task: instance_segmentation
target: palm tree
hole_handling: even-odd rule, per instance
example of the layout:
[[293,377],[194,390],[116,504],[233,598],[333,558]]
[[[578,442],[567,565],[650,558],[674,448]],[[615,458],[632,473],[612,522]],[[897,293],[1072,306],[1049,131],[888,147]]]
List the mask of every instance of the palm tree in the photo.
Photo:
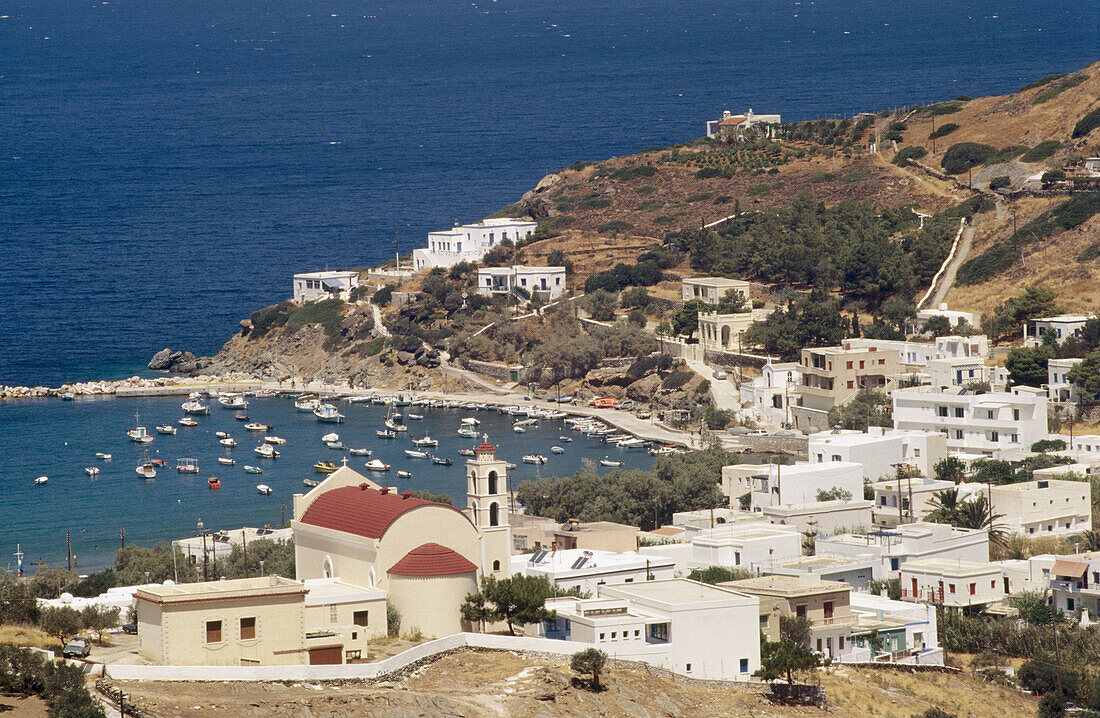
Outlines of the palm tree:
[[988,529],[990,542],[999,546],[1004,546],[1006,539],[1005,531],[996,522],[1005,515],[993,513],[992,508],[985,496],[978,496],[973,499],[962,503],[956,510],[953,525],[957,527],[971,529]]
[[1100,531],[1091,529],[1082,532],[1075,537],[1082,544],[1082,548],[1086,551],[1100,551]]
[[927,516],[928,521],[943,523],[954,523],[959,507],[958,487],[954,487],[936,493],[928,500],[933,509]]

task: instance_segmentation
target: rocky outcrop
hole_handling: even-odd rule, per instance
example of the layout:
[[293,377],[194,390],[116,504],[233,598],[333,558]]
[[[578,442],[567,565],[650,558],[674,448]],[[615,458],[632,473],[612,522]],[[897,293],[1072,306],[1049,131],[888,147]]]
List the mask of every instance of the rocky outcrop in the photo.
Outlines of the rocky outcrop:
[[166,371],[170,373],[185,374],[193,374],[206,366],[208,362],[205,358],[201,359],[188,351],[174,351],[169,348],[165,348],[155,354],[147,365],[149,369],[159,371]]

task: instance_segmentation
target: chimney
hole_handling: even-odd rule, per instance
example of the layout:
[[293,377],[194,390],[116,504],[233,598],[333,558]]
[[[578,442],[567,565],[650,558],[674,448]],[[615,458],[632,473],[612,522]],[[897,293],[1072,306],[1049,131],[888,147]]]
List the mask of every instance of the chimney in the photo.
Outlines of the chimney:
[[[381,495],[385,495],[389,493],[389,487],[383,487],[379,490]],[[361,489],[366,490],[368,487],[365,483],[359,486]]]

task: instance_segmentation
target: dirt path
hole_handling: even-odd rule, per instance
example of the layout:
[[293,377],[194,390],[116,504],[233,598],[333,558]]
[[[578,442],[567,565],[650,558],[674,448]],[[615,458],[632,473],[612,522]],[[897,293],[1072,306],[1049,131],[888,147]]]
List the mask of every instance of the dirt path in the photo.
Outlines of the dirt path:
[[956,251],[952,260],[948,265],[933,295],[927,305],[929,307],[936,307],[945,300],[946,296],[953,287],[958,269],[967,258],[969,254],[975,230],[975,224],[968,224],[963,231]]

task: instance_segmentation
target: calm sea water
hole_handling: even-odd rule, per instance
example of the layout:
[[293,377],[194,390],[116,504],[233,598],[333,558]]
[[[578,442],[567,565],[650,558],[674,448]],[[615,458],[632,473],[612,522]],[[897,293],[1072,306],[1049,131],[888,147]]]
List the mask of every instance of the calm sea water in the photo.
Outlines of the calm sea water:
[[[322,424],[284,399],[253,399],[247,413],[253,420],[275,426],[273,433],[287,440],[278,459],[261,459],[252,451],[264,434],[246,431],[231,411],[212,404],[210,417],[195,417],[200,424],[172,436],[155,434],[147,456],[167,460],[154,480],[142,480],[134,470],[143,457],[142,450],[125,436],[138,414],[151,433],[156,425],[178,422],[182,397],[133,399],[92,398],[66,402],[40,400],[0,404],[0,427],[24,444],[0,451],[0,490],[4,497],[4,515],[0,525],[0,567],[12,567],[16,542],[23,546],[26,567],[43,558],[53,565],[66,563],[66,530],[71,531],[74,551],[82,573],[110,563],[124,527],[127,541],[141,546],[194,534],[199,518],[212,530],[278,524],[292,515],[292,494],[307,492],[303,478],[322,478],[312,467],[319,459],[339,462],[347,455],[349,466],[387,485],[449,494],[458,506],[465,506],[465,459],[456,452],[481,441],[457,435],[461,417],[475,416],[483,422],[479,427],[499,448],[497,456],[518,465],[510,474],[513,484],[540,476],[570,475],[582,468],[584,457],[595,461],[604,456],[623,461],[623,468],[648,468],[653,460],[644,450],[612,447],[565,428],[560,421],[544,421],[521,435],[512,431],[513,417],[490,412],[412,408],[426,418],[408,422],[411,437],[432,436],[440,445],[427,451],[454,460],[451,468],[406,456],[403,450],[413,448],[407,436],[387,441],[374,436],[384,423],[384,407],[358,404],[343,407],[345,424]],[[374,475],[362,466],[368,459],[329,449],[319,439],[333,431],[350,447],[372,449],[392,470]],[[200,474],[180,474],[174,469],[180,457],[193,457],[199,464]],[[523,454],[540,452],[550,460],[542,467],[521,462]],[[219,445],[216,431],[228,431],[239,444],[230,450]],[[211,475],[220,478],[223,488],[212,492],[206,482]],[[255,487],[262,482],[273,488],[273,495],[260,495]],[[218,456],[231,456],[238,462],[230,467],[217,463]],[[100,467],[98,478],[89,478],[83,469],[88,466]],[[244,465],[262,466],[263,474],[245,473]],[[412,479],[397,478],[397,469],[412,471]],[[49,475],[48,484],[34,485],[35,476]],[[566,454],[551,454],[553,444],[566,448]],[[97,451],[113,455],[109,462],[96,458]],[[573,443],[558,440],[563,434],[574,438]]]
[[564,0],[306,0],[290,3],[229,0],[186,4],[164,0],[7,0],[0,4],[0,283],[7,299],[0,320],[0,383],[29,384],[127,375],[163,346],[213,353],[250,311],[288,296],[294,271],[367,265],[392,256],[395,232],[403,252],[423,243],[425,232],[480,217],[514,200],[546,173],[583,159],[596,159],[700,136],[704,121],[725,109],[775,112],[801,119],[944,98],[1010,91],[1038,75],[1075,69],[1097,58],[1100,3],[1063,0],[901,2],[897,0]]

